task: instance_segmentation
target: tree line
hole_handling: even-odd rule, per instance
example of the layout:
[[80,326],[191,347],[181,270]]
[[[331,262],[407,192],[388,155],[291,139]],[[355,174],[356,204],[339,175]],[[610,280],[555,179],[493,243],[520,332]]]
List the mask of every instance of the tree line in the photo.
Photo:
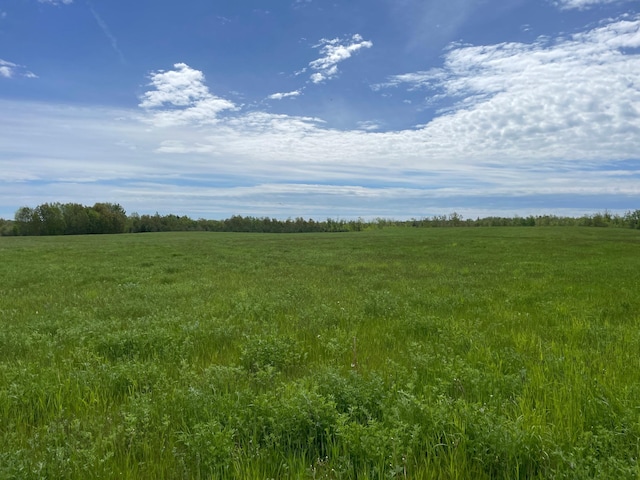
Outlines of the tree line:
[[123,207],[116,203],[96,203],[92,207],[74,203],[44,203],[34,208],[22,207],[18,209],[13,220],[0,219],[0,235],[7,236],[13,235],[26,236],[131,233],[181,231],[242,232],[271,233],[338,232],[362,231],[366,229],[392,227],[476,227],[499,226],[575,226],[640,228],[640,210],[629,211],[622,215],[606,212],[578,217],[567,217],[548,215],[521,217],[504,217],[464,218],[456,213],[406,220],[396,220],[380,218],[368,221],[362,219],[352,220],[341,220],[327,219],[322,221],[300,218],[281,220],[267,217],[235,216],[223,220],[193,219],[187,216],[167,215],[141,215],[134,213],[127,215]]
[[333,220],[317,221],[301,218],[282,220],[267,217],[235,216],[223,220],[193,219],[187,216],[167,215],[141,215],[134,213],[127,215],[123,207],[115,203],[97,203],[92,206],[86,206],[75,203],[45,203],[33,208],[25,206],[18,209],[13,221],[0,219],[0,235],[37,236],[158,232],[179,231],[251,232],[272,233],[335,232],[344,232],[361,230],[365,227],[363,220]]

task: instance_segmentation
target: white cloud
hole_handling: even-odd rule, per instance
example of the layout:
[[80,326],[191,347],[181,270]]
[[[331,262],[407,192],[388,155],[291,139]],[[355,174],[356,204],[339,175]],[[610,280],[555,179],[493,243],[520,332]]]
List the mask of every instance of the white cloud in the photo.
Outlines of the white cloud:
[[203,73],[184,64],[150,74],[151,88],[140,100],[140,112],[37,104],[0,99],[0,172],[0,213],[48,201],[118,201],[129,211],[179,213],[217,218],[235,214],[327,217],[363,215],[401,217],[456,211],[464,215],[521,214],[537,213],[531,204],[552,200],[536,209],[541,213],[563,212],[552,199],[592,199],[584,214],[602,209],[631,208],[640,200],[640,53],[640,17],[626,17],[570,37],[484,46],[455,46],[446,52],[441,69],[390,78],[387,86],[421,88],[455,101],[453,107],[418,128],[398,131],[373,131],[374,123],[364,123],[354,130],[336,130],[315,117],[279,115],[240,107],[209,92]]
[[210,124],[218,122],[218,114],[225,110],[233,110],[237,107],[231,102],[211,94],[208,88],[204,83],[204,74],[200,71],[194,69],[183,63],[176,63],[173,70],[167,71],[161,70],[154,72],[150,75],[152,90],[146,91],[139,106],[151,113],[151,121],[157,126],[169,126],[189,123]]
[[140,106],[144,108],[151,108],[163,106],[169,104],[176,106],[188,106],[209,95],[209,90],[204,84],[204,76],[202,72],[191,68],[187,65],[183,63],[174,64],[175,70],[168,71],[160,70],[150,74],[151,84],[156,89],[146,92]]
[[378,122],[372,121],[361,121],[357,123],[360,130],[371,131],[380,130],[381,126]]
[[29,71],[22,65],[0,59],[0,77],[9,78],[19,77],[34,78],[39,78],[35,74]]
[[626,1],[634,1],[632,0],[555,0],[554,3],[555,5],[564,10],[574,9],[578,9],[582,10],[598,5],[618,3],[622,3]]
[[312,2],[312,0],[295,0],[292,6],[293,6],[294,9],[298,9],[303,8],[310,5]]
[[364,40],[359,34],[355,34],[350,39],[342,40],[338,38],[330,39],[323,39],[313,48],[320,48],[320,52],[323,56],[309,63],[309,67],[316,72],[309,77],[313,83],[319,83],[334,78],[339,72],[337,65],[341,62],[348,59],[356,52],[364,48],[371,48],[374,44],[370,41]]
[[53,5],[57,5],[61,4],[68,5],[74,2],[72,1],[74,0],[38,0],[40,4],[41,3],[45,3]]
[[[577,164],[520,159],[514,162],[492,160],[481,153],[475,158],[455,158],[430,152],[438,146],[422,130],[380,133],[326,129],[318,119],[253,112],[226,118],[209,131],[184,125],[168,129],[152,129],[136,120],[134,112],[0,101],[0,131],[4,133],[3,151],[0,155],[0,216],[10,217],[20,205],[35,205],[48,201],[92,203],[99,201],[116,201],[130,211],[187,214],[194,217],[223,218],[233,214],[278,216],[333,217],[382,216],[400,218],[456,211],[466,216],[535,213],[526,198],[559,195],[587,196],[612,195],[640,199],[640,165],[608,168],[606,161]],[[589,213],[612,205],[602,203],[577,213]],[[538,213],[558,213],[560,209],[541,206]],[[436,139],[451,146],[462,138]],[[493,207],[482,205],[486,196],[492,197]],[[17,157],[6,152],[20,152]],[[34,136],[44,141],[33,142]]]
[[320,73],[315,73],[310,76],[310,80],[314,83],[320,83],[324,81],[327,77],[324,75]]
[[273,100],[281,100],[285,98],[289,98],[296,97],[301,95],[301,90],[295,90],[297,91],[293,91],[284,93],[275,93],[268,96],[267,98]]
[[508,43],[494,45],[456,47],[446,53],[444,66],[440,69],[390,77],[387,87],[405,85],[429,90],[435,99],[451,98],[457,101],[452,110],[432,121],[424,130],[433,136],[452,135],[462,140],[463,148],[452,146],[459,155],[472,155],[476,152],[510,155],[514,158],[576,159],[595,158],[629,158],[640,146],[640,56],[627,50],[640,47],[640,16],[632,19],[621,19],[580,34],[556,41],[543,38],[532,44]]
[[14,70],[12,66],[7,64],[9,62],[4,62],[0,59],[0,76],[7,78],[11,78],[14,74]]
[[[165,139],[162,151],[167,154],[194,153],[220,158],[251,159],[253,171],[287,171],[329,181],[338,178],[371,178],[380,181],[398,176],[397,171],[430,172],[470,179],[482,178],[491,183],[502,184],[504,172],[518,170],[510,181],[524,174],[526,184],[533,179],[532,170],[552,171],[556,167],[567,170],[606,165],[614,159],[636,159],[640,145],[640,55],[620,51],[640,45],[639,18],[616,21],[566,39],[555,41],[541,39],[532,44],[511,43],[485,46],[468,46],[453,48],[447,53],[441,70],[394,77],[389,84],[429,87],[435,94],[459,99],[453,108],[418,129],[392,132],[374,132],[375,124],[361,124],[361,130],[340,131],[324,127],[317,119],[273,115],[262,112],[244,113],[221,119],[215,129],[191,139],[186,136]],[[422,182],[422,175],[400,176],[405,183]]]
[[388,87],[395,87],[404,84],[406,84],[410,90],[413,90],[421,88],[428,88],[433,85],[440,83],[446,76],[444,70],[435,68],[427,71],[420,71],[394,75],[388,78],[388,82],[372,85],[372,88],[375,92]]

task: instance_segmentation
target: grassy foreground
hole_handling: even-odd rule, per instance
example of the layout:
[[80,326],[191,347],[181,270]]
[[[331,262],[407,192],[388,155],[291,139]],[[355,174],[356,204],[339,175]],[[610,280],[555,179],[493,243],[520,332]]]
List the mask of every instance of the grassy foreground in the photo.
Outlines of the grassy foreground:
[[640,478],[640,232],[620,229],[555,228],[401,229],[341,234],[274,235],[187,233],[107,236],[0,238],[0,479],[37,479],[372,478],[454,479],[575,478],[627,479]]

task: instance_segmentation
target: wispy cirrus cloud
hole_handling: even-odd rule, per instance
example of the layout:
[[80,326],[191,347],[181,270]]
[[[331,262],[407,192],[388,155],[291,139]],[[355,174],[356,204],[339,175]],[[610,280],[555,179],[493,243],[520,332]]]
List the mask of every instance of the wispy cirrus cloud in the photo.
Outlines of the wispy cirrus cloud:
[[39,78],[34,73],[26,69],[26,67],[18,64],[0,59],[0,77],[7,78],[21,77],[30,78]]
[[380,129],[381,127],[380,123],[373,121],[361,121],[357,123],[360,130],[371,131],[375,131]]
[[373,45],[372,41],[364,40],[361,35],[356,34],[347,39],[341,39],[337,38],[331,39],[323,39],[313,48],[320,48],[321,57],[309,63],[309,67],[316,72],[310,76],[310,80],[314,83],[320,83],[333,78],[339,74],[338,64],[352,57],[355,53],[364,48],[371,48]]
[[608,4],[629,2],[635,0],[555,0],[553,4],[563,10],[577,9],[582,10],[593,7],[599,5],[603,5]]
[[57,5],[61,4],[68,5],[74,2],[72,1],[74,0],[38,0],[39,3],[44,3],[53,5]]
[[112,48],[118,56],[121,62],[125,64],[125,58],[123,54],[118,45],[118,42],[116,38],[111,32],[107,24],[97,12],[89,2],[89,7],[92,15],[98,24],[100,28],[109,41]]
[[286,92],[281,92],[272,94],[267,97],[268,99],[275,100],[281,100],[287,98],[292,98],[300,96],[303,92],[300,90],[294,90],[296,91]]

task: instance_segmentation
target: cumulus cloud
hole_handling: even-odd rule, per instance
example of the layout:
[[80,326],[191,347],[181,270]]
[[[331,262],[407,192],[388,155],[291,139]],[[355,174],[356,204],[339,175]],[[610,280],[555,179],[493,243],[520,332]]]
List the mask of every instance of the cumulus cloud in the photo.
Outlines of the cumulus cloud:
[[297,91],[293,91],[284,93],[275,93],[268,96],[267,98],[273,100],[281,100],[285,98],[289,98],[296,97],[301,95],[301,90],[295,90]]
[[309,63],[309,67],[316,72],[309,77],[313,83],[319,83],[333,78],[339,73],[338,66],[339,63],[350,58],[358,51],[364,48],[371,48],[373,45],[372,41],[364,40],[360,34],[355,34],[351,38],[344,40],[338,38],[330,39],[323,39],[313,48],[320,48],[321,57]]
[[33,78],[37,78],[37,75],[29,71],[22,65],[0,59],[0,77],[9,78],[20,77]]
[[177,63],[171,71],[158,70],[150,75],[150,85],[153,89],[145,92],[139,105],[150,113],[152,122],[158,126],[167,126],[192,123],[205,124],[217,123],[219,113],[225,110],[233,110],[237,108],[231,101],[212,95],[204,82],[205,78],[202,72],[194,69],[183,63]]

